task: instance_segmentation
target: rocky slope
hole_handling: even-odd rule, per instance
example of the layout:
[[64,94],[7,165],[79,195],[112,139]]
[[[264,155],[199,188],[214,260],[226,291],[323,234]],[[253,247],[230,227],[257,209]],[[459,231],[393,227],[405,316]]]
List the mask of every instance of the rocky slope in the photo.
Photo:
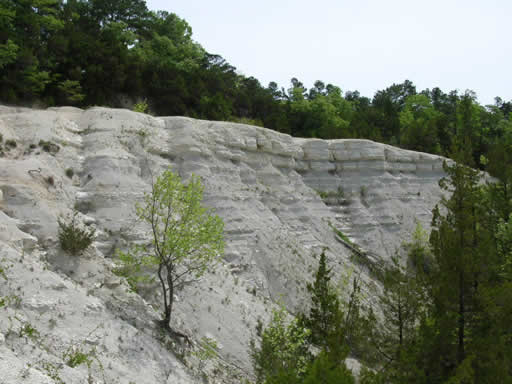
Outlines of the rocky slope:
[[[0,265],[6,276],[0,282],[0,362],[0,383],[199,383],[202,369],[212,382],[238,382],[237,375],[250,376],[248,345],[258,319],[267,321],[273,303],[281,301],[293,312],[305,306],[305,287],[317,265],[317,256],[324,247],[340,283],[357,274],[364,283],[370,299],[376,286],[370,268],[386,261],[408,239],[417,219],[427,228],[433,207],[442,195],[437,182],[442,175],[442,157],[403,150],[365,140],[333,140],[298,139],[261,128],[232,123],[203,121],[180,117],[157,118],[124,110],[60,108],[41,110],[0,107],[0,132],[3,138],[0,165]],[[144,292],[142,297],[127,291],[127,285],[112,273],[114,250],[148,240],[148,228],[135,220],[134,205],[149,188],[151,177],[170,167],[186,179],[192,172],[201,176],[205,187],[205,204],[214,208],[225,221],[226,250],[224,260],[200,280],[180,290],[172,326],[189,335],[196,344],[203,336],[217,340],[219,357],[205,364],[188,352],[198,348],[171,342],[154,323],[159,317],[159,290]],[[80,211],[79,220],[97,229],[94,245],[81,257],[71,257],[59,249],[57,239],[57,219],[75,210]],[[356,256],[335,234],[336,227],[364,251]],[[71,360],[82,353],[87,359],[80,365]]]

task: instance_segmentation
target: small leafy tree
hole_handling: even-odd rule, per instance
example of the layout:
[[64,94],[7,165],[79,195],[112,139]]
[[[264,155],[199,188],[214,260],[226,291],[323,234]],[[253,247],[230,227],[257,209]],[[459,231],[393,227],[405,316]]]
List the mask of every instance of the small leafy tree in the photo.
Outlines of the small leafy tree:
[[[156,271],[163,295],[164,315],[162,323],[165,328],[170,329],[169,323],[171,319],[175,291],[193,278],[198,278],[204,274],[209,266],[213,263],[222,255],[224,250],[223,229],[223,222],[221,218],[214,214],[208,209],[201,206],[203,190],[199,177],[193,175],[185,185],[179,176],[168,169],[160,175],[152,185],[151,192],[145,193],[142,203],[136,205],[136,214],[139,219],[149,224],[151,228],[152,238],[149,246],[142,245],[136,246],[128,253],[119,252],[121,267],[128,273],[146,273],[156,266]],[[149,268],[140,268],[141,265]]]

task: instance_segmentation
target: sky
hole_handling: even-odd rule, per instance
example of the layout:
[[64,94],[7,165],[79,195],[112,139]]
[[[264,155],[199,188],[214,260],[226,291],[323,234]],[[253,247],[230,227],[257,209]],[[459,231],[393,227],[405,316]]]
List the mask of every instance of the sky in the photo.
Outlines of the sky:
[[372,97],[376,91],[408,79],[416,85],[418,91],[428,88],[440,87],[445,93],[455,89],[462,92],[469,89],[476,91],[480,104],[492,104],[497,95],[505,101],[512,100],[512,0],[316,0],[254,0],[250,1],[236,0],[146,0],[150,10],[166,10],[177,14],[191,25],[194,40],[200,43],[208,52],[221,55],[242,74],[255,77],[266,87],[271,80],[288,89],[291,77],[296,77],[309,89],[316,80],[337,85],[344,91],[358,90],[363,96]]

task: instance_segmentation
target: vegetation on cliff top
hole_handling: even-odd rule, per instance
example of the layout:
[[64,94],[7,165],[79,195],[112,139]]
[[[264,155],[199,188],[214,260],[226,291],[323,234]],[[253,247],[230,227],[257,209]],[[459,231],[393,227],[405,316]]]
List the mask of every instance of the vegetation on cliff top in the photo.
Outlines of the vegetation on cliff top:
[[192,37],[192,29],[188,23],[173,13],[148,10],[144,0],[109,1],[105,0],[2,0],[0,4],[0,102],[8,103],[87,106],[94,105],[123,106],[127,100],[147,104],[150,111],[159,115],[181,115],[214,120],[228,120],[256,124],[295,136],[327,138],[365,138],[400,146],[405,148],[450,156],[455,137],[462,131],[472,138],[474,164],[482,167],[495,146],[506,136],[512,136],[512,103],[497,98],[494,105],[481,106],[472,91],[444,93],[440,88],[417,90],[413,83],[407,80],[379,91],[371,98],[361,96],[357,90],[343,93],[339,86],[318,81],[309,90],[295,77],[286,89],[273,82],[264,87],[256,78],[242,75],[219,55],[207,53]]

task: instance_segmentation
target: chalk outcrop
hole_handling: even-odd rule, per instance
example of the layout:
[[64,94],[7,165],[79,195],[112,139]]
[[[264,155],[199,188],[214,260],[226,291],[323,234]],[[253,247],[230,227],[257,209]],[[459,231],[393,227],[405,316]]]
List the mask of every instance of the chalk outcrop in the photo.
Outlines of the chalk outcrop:
[[[61,108],[42,110],[0,107],[0,132],[3,138],[0,162],[0,266],[4,269],[7,280],[0,277],[0,298],[7,298],[0,314],[0,370],[4,383],[55,383],[80,383],[90,375],[97,381],[128,383],[194,383],[199,375],[197,370],[186,368],[176,356],[179,344],[171,348],[157,329],[159,296],[145,291],[142,296],[127,292],[127,285],[112,273],[114,250],[148,240],[148,228],[134,219],[134,205],[149,188],[151,179],[169,166],[186,179],[193,173],[200,175],[205,186],[205,204],[213,208],[225,220],[226,250],[224,261],[203,278],[179,291],[173,326],[197,341],[206,336],[215,339],[219,346],[219,358],[205,365],[212,382],[237,382],[236,374],[249,375],[248,345],[258,319],[267,321],[272,303],[282,300],[292,312],[304,307],[305,287],[317,265],[316,257],[324,248],[338,277],[359,273],[371,295],[373,277],[367,265],[385,262],[411,233],[417,220],[428,228],[432,209],[442,195],[437,182],[443,175],[441,157],[404,150],[366,140],[335,140],[299,139],[262,128],[226,122],[212,122],[180,117],[157,118],[124,110]],[[57,218],[71,213],[74,208],[81,212],[81,221],[97,230],[93,247],[81,257],[72,257],[59,250],[57,239]],[[334,229],[341,231],[362,249],[368,260],[361,260],[340,240]],[[90,354],[90,365],[69,365],[69,354],[80,350]],[[190,356],[188,366],[199,365]]]

